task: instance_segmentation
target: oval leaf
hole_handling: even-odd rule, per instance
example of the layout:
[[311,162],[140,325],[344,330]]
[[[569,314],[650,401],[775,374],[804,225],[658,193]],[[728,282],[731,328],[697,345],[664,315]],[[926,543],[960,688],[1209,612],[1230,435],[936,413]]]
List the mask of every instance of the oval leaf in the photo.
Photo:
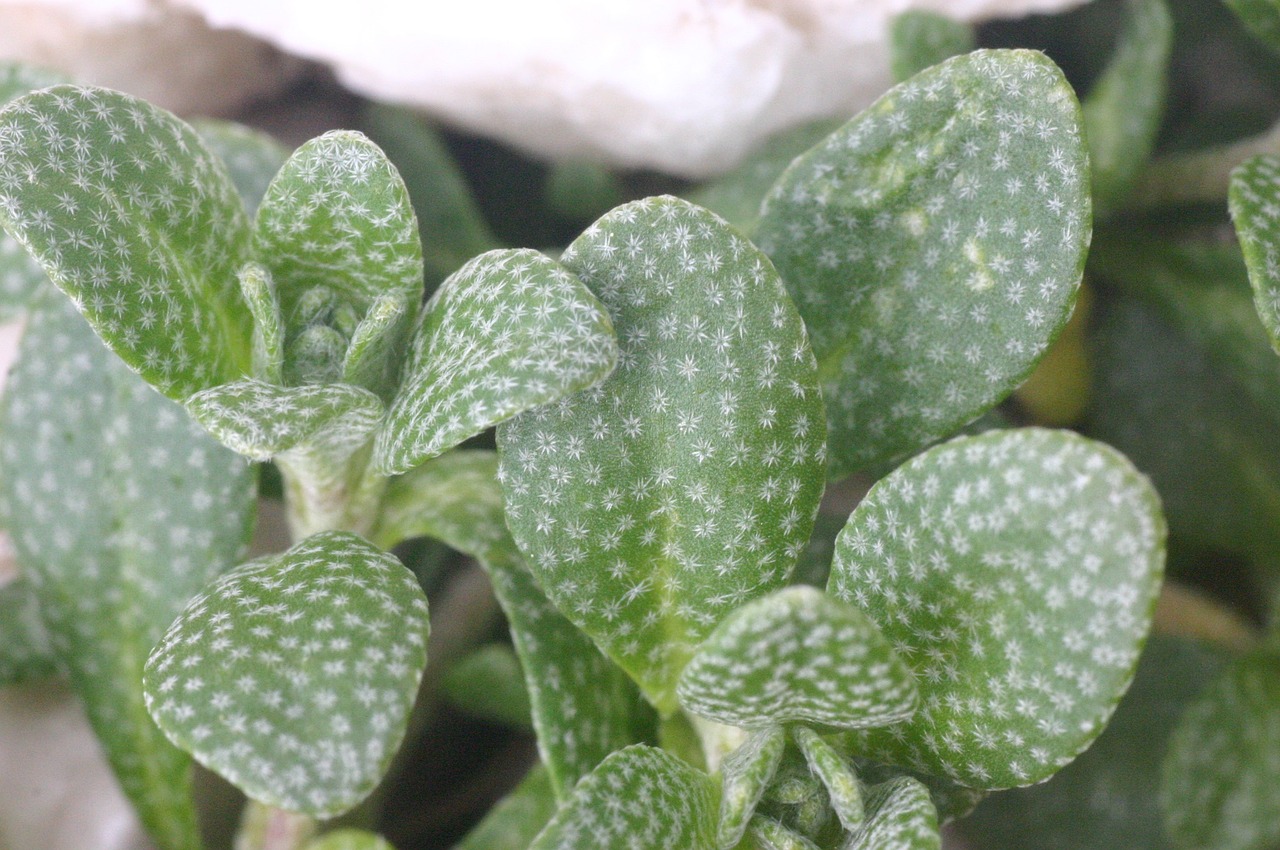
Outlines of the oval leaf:
[[165,395],[179,401],[199,390],[230,380],[248,371],[252,320],[240,296],[237,271],[247,258],[250,236],[245,209],[221,161],[208,150],[194,130],[171,114],[131,96],[103,89],[60,86],[14,100],[0,114],[0,218],[119,356]]
[[1161,795],[1166,828],[1180,846],[1208,850],[1268,850],[1280,843],[1280,709],[1280,657],[1273,652],[1255,652],[1236,661],[1202,693],[1182,717],[1169,743],[1162,770]]
[[780,586],[792,570],[810,532],[823,485],[824,415],[804,328],[767,258],[713,214],[672,197],[630,203],[603,217],[570,246],[561,261],[601,297],[613,318],[621,350],[618,368],[604,384],[507,422],[498,431],[509,526],[549,598],[637,680],[650,700],[665,714],[675,710],[675,680],[700,641],[735,606]]
[[338,814],[361,801],[377,784],[399,745],[426,661],[427,601],[414,577],[400,562],[351,533],[325,532],[306,539],[281,555],[248,562],[217,580],[176,619],[146,663],[145,682],[148,709],[165,733],[177,744],[257,800],[280,808],[322,816]]
[[1022,429],[957,439],[918,456],[873,487],[838,538],[829,591],[866,612],[915,671],[922,698],[920,709],[903,725],[891,730],[864,730],[853,735],[859,754],[950,778],[971,787],[990,789],[1030,784],[1048,777],[1084,749],[1101,730],[1128,685],[1147,632],[1163,570],[1165,528],[1157,496],[1147,481],[1116,451],[1068,432]]
[[886,725],[909,717],[916,707],[917,692],[911,669],[898,658],[873,621],[857,609],[809,586],[794,586],[747,604],[730,614],[705,641],[682,674],[677,692],[683,707],[690,712],[729,725],[749,728],[806,721],[844,729]]
[[847,839],[841,850],[939,850],[941,843],[936,814],[927,788],[916,780],[904,776],[868,789],[866,796],[866,822]]
[[1044,55],[1023,51],[978,51],[931,68],[892,90],[788,169],[766,200],[756,239],[776,264],[807,325],[820,366],[829,422],[832,475],[844,474],[906,454],[951,433],[999,401],[1021,383],[1070,315],[1090,235],[1089,173],[1078,105],[1067,81]]
[[1280,156],[1262,155],[1249,160],[1232,172],[1229,193],[1230,211],[1245,259],[1256,307],[1276,351],[1280,353]]
[[612,326],[603,306],[572,274],[544,255],[532,250],[491,251],[470,261],[446,281],[429,302],[414,335],[412,351],[401,385],[375,446],[377,464],[388,474],[400,473],[521,412],[597,383],[613,370],[618,356]]
[[714,846],[717,805],[715,783],[707,776],[667,752],[637,744],[612,754],[574,788],[573,793],[535,840],[528,850],[595,850],[606,847],[625,847],[629,850],[701,850]]

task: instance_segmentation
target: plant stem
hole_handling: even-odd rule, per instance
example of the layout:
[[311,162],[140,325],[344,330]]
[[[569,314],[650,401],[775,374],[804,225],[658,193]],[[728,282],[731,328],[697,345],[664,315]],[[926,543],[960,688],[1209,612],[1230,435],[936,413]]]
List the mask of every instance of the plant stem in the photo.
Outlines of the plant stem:
[[317,821],[309,816],[283,810],[250,799],[246,805],[235,844],[235,850],[300,850],[317,833]]

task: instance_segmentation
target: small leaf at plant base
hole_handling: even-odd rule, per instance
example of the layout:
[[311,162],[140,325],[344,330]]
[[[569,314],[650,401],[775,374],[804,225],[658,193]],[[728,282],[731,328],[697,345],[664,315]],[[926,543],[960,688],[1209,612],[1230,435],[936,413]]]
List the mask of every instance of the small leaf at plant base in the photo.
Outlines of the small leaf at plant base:
[[283,554],[249,562],[218,579],[177,618],[147,662],[144,681],[149,711],[172,740],[255,799],[280,808],[321,816],[339,814],[364,799],[381,778],[402,737],[426,659],[427,602],[414,576],[395,559],[350,532],[326,532],[309,537]]
[[682,674],[677,692],[682,706],[689,712],[725,724],[750,728],[766,725],[806,722],[845,729],[887,725],[908,718],[915,709],[918,694],[911,669],[898,658],[873,621],[858,609],[809,586],[793,586],[747,604],[728,615],[698,650]]
[[1280,156],[1262,155],[1249,160],[1233,171],[1229,192],[1230,210],[1245,260],[1257,310],[1276,350],[1280,353],[1280,206]]
[[340,829],[325,834],[306,844],[304,850],[395,850],[392,844],[378,834],[358,829]]
[[889,28],[890,68],[896,81],[903,82],[915,74],[955,56],[967,53],[974,49],[975,39],[972,27],[938,13],[921,10],[910,10],[897,15],[891,20]]
[[533,768],[513,791],[494,805],[483,818],[453,850],[527,850],[533,839],[557,811],[557,801],[547,770],[539,764]]
[[379,433],[374,455],[380,468],[389,474],[400,473],[517,414],[595,384],[611,373],[618,357],[610,318],[594,295],[560,264],[533,250],[499,250],[476,257],[445,281],[423,311],[421,323],[414,331],[412,351],[389,415]]
[[1254,36],[1261,42],[1274,50],[1280,51],[1280,0],[1225,0],[1226,5],[1231,8]]
[[[966,817],[989,795],[986,791],[967,787],[950,779],[894,765],[886,765],[862,759],[855,759],[854,764],[859,780],[866,786],[882,784],[907,776],[923,784],[929,792],[940,825]],[[833,737],[833,741],[846,753],[855,749],[847,744],[846,739],[857,733],[841,733]]]
[[256,263],[248,263],[239,271],[239,278],[242,295],[253,318],[252,347],[251,360],[253,377],[270,384],[283,385],[284,350],[285,342],[283,321],[273,283],[267,270]]
[[251,378],[205,390],[189,399],[186,405],[188,412],[220,441],[235,451],[252,459],[262,461],[295,448],[317,446],[354,448],[364,441],[380,423],[384,410],[378,397],[365,389],[345,384],[314,385],[283,387]]
[[0,687],[51,675],[56,672],[56,657],[51,649],[49,636],[41,620],[35,593],[26,580],[18,578],[0,586]]
[[598,850],[602,848],[625,847],[629,850],[700,850],[714,846],[717,804],[715,783],[706,775],[665,751],[637,744],[610,755],[592,773],[580,781],[555,816],[534,841],[528,850]]
[[1013,429],[953,440],[919,455],[875,485],[855,511],[838,540],[829,591],[866,612],[915,672],[922,706],[910,719],[893,729],[861,730],[849,736],[858,755],[947,777],[974,788],[995,789],[1036,783],[1069,762],[1098,735],[1129,683],[1148,630],[1163,570],[1165,526],[1155,491],[1124,457],[1106,446],[1061,430]]
[[254,478],[250,465],[215,442],[175,404],[154,391],[106,349],[66,297],[47,285],[34,301],[17,362],[5,389],[0,424],[6,437],[0,455],[3,510],[24,578],[34,592],[60,668],[67,672],[123,788],[155,842],[168,850],[190,850],[198,845],[195,809],[191,799],[190,758],[168,742],[146,714],[142,691],[142,662],[170,622],[207,582],[237,561],[250,533],[254,503]]
[[513,641],[522,666],[540,753],[558,797],[564,798],[579,780],[611,753],[637,740],[639,695],[628,677],[548,601],[530,574],[504,523],[502,495],[496,480],[498,461],[493,451],[457,451],[449,452],[389,482],[372,536],[386,547],[415,536],[429,536],[477,559],[488,572],[495,594],[507,617]]
[[822,850],[814,842],[770,817],[757,814],[752,818],[748,829],[751,839],[759,850]]
[[821,780],[829,795],[831,804],[846,831],[853,831],[861,825],[866,815],[859,780],[851,764],[830,744],[808,727],[798,725],[790,728],[791,736],[803,753],[812,772]]
[[825,416],[804,328],[768,259],[714,214],[666,196],[624,205],[599,220],[568,248],[561,261],[601,297],[613,318],[621,351],[617,370],[601,385],[503,423],[497,433],[510,529],[551,601],[629,672],[662,714],[674,711],[676,678],[701,641],[732,608],[783,585],[806,543],[823,486]]
[[523,677],[520,662],[511,646],[500,643],[493,643],[478,648],[450,667],[443,680],[443,692],[450,702],[468,714],[525,731],[532,731],[530,702]]
[[[261,260],[273,275],[290,346],[311,322],[326,323],[326,317],[316,318],[307,306],[317,292],[333,299],[326,313],[348,311],[359,322],[377,298],[392,298],[404,307],[400,322],[387,329],[386,351],[400,351],[422,294],[422,252],[414,214],[400,176],[380,149],[360,133],[333,130],[298,147],[271,183],[259,207],[255,224],[256,244]],[[388,400],[401,364],[389,358],[365,388]]]
[[744,743],[728,755],[721,764],[722,787],[718,822],[716,847],[720,850],[731,850],[740,842],[763,795],[773,778],[780,762],[786,745],[786,737],[781,725],[752,730]]
[[291,155],[289,149],[264,132],[234,122],[207,118],[199,118],[192,121],[192,125],[208,147],[224,164],[250,215],[255,212],[271,181]]
[[1259,650],[1237,660],[1201,694],[1181,718],[1170,741],[1162,770],[1161,797],[1167,831],[1179,846],[1199,850],[1273,850],[1280,840],[1280,654]]
[[772,258],[806,322],[821,369],[834,477],[903,456],[955,431],[1004,397],[1021,383],[1070,315],[1090,236],[1089,172],[1079,108],[1069,83],[1044,55],[1025,51],[978,51],[932,67],[891,91],[787,169],[765,202],[756,240]]
[[[60,86],[13,100],[0,115],[0,220],[34,255],[54,283],[67,292],[98,333],[116,353],[166,396],[180,401],[199,390],[237,378],[249,368],[251,317],[240,296],[237,272],[248,257],[250,234],[245,209],[224,167],[190,127],[167,112],[129,95],[103,89]],[[92,163],[81,160],[83,150],[91,151]]]
[[941,843],[936,814],[928,790],[916,780],[904,776],[870,788],[866,792],[866,815],[864,824],[850,836],[840,850],[939,850]]

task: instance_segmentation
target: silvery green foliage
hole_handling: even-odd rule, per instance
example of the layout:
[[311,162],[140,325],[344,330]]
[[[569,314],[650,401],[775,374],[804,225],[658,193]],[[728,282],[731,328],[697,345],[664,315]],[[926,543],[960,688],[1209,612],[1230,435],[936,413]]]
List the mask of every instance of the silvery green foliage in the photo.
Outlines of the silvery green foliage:
[[251,359],[253,377],[268,383],[278,385],[284,385],[285,343],[285,331],[279,303],[270,273],[257,263],[248,263],[239,270],[240,291],[253,318],[252,350]]
[[1271,48],[1280,51],[1280,0],[1225,0],[1226,5],[1231,8],[1258,40]]
[[693,850],[715,846],[717,796],[715,784],[709,777],[668,752],[639,744],[614,752],[574,787],[567,800],[530,846],[528,850],[596,850],[607,847],[625,847],[629,850]]
[[1168,745],[1160,791],[1166,829],[1178,847],[1200,850],[1270,850],[1280,842],[1280,708],[1280,655],[1263,649],[1232,662],[1223,675],[1210,684],[1183,715]]
[[717,831],[716,847],[720,850],[732,850],[741,840],[761,798],[776,772],[786,745],[786,737],[782,726],[772,726],[753,730],[745,742],[726,757],[721,765],[722,786]]
[[[286,332],[286,362],[344,363],[347,353],[361,337],[383,355],[363,370],[363,386],[386,400],[392,394],[401,364],[389,352],[400,352],[422,295],[422,251],[413,210],[401,178],[383,152],[360,133],[333,130],[298,147],[272,181],[258,209],[254,227],[256,251],[274,283]],[[316,378],[309,368],[287,382],[314,382]],[[360,325],[371,321],[378,329],[376,343]],[[370,308],[377,303],[395,318],[389,322]],[[318,342],[332,336],[336,357]]]
[[400,473],[514,415],[599,382],[612,371],[618,358],[612,325],[604,308],[564,266],[533,250],[497,250],[478,256],[448,278],[428,303],[413,336],[411,351],[401,384],[375,445],[375,460],[386,473]]
[[[0,320],[8,319],[19,313],[39,286],[46,278],[43,270],[30,256],[18,241],[0,226]],[[67,82],[60,74],[16,64],[0,63],[0,105],[34,90]]]
[[513,642],[522,663],[539,749],[557,795],[562,798],[608,754],[635,741],[635,710],[640,698],[626,676],[550,603],[531,576],[504,523],[502,495],[496,483],[497,457],[490,451],[454,451],[389,482],[373,537],[388,546],[413,536],[430,536],[476,558],[488,571],[496,595],[508,619]]
[[[894,765],[887,765],[855,757],[854,763],[860,782],[865,786],[881,784],[907,776],[923,784],[929,792],[940,824],[944,824],[967,817],[988,795],[987,791],[964,786],[950,779]],[[841,733],[827,738],[844,752],[856,751],[856,747],[850,745],[847,740],[855,733]]]
[[904,776],[868,789],[866,795],[866,815],[864,824],[849,836],[840,850],[939,850],[941,843],[936,814],[927,789],[916,780]]
[[50,675],[56,671],[56,659],[51,648],[48,634],[41,620],[36,596],[26,579],[17,578],[0,587],[0,686]]
[[1173,21],[1164,0],[1130,0],[1126,5],[1128,19],[1109,64],[1083,103],[1095,212],[1100,217],[1123,202],[1151,154],[1162,119],[1167,77],[1167,66],[1173,43]]
[[764,850],[822,850],[806,837],[797,833],[770,817],[763,815],[756,815],[751,821],[749,828],[750,835],[756,846]]
[[954,56],[970,52],[974,47],[975,37],[972,27],[937,13],[916,9],[897,14],[891,21],[889,31],[890,67],[895,79],[901,82],[930,67]]
[[1280,353],[1280,156],[1262,155],[1248,160],[1232,173],[1229,196],[1231,214],[1244,256],[1257,310],[1276,350]]
[[192,120],[192,125],[208,147],[224,164],[250,215],[254,214],[271,181],[290,156],[290,151],[266,133],[232,122],[206,118]]
[[386,839],[374,833],[357,829],[339,829],[325,834],[313,840],[306,845],[304,850],[396,850]]
[[427,603],[415,577],[398,560],[348,532],[320,532],[282,554],[250,561],[216,580],[174,621],[147,661],[145,683],[148,709],[165,733],[177,744],[257,800],[281,808],[317,815],[335,815],[363,800],[381,778],[402,737],[426,659]]
[[909,717],[917,705],[917,690],[911,669],[899,658],[873,622],[863,611],[810,586],[791,586],[745,605],[729,614],[698,649],[681,676],[677,692],[682,706],[689,712],[725,724],[749,728],[796,722],[810,722],[838,728],[858,728],[888,725]]
[[248,370],[252,320],[240,296],[236,273],[249,254],[250,232],[244,207],[224,167],[190,127],[165,111],[125,94],[102,89],[59,86],[19,98],[0,111],[0,222],[30,251],[48,275],[71,299],[112,349],[162,393],[178,401],[199,390],[231,380]]
[[603,384],[506,422],[498,429],[502,481],[511,531],[550,600],[633,676],[663,714],[675,710],[675,680],[699,643],[728,611],[783,584],[804,549],[821,493],[825,454],[823,405],[804,328],[768,259],[715,215],[675,198],[656,198],[621,206],[595,223],[565,251],[561,261],[602,300],[612,316],[621,351],[616,371]]
[[914,671],[921,695],[920,709],[899,727],[852,734],[857,754],[953,779],[970,787],[990,789],[1030,784],[1042,780],[1073,759],[1097,736],[1127,687],[1146,635],[1163,570],[1165,528],[1156,494],[1147,481],[1115,450],[1068,432],[1020,428],[957,439],[917,456],[873,487],[838,538],[829,591],[867,613]]
[[107,351],[62,295],[50,289],[35,302],[16,365],[7,386],[0,416],[5,438],[0,454],[4,514],[25,576],[35,593],[60,666],[67,670],[127,795],[135,804],[155,841],[163,848],[194,848],[198,843],[189,782],[189,758],[168,743],[144,712],[141,669],[147,653],[192,596],[219,572],[234,563],[249,535],[255,482],[248,464],[213,441],[176,405],[156,393]]
[[826,789],[832,806],[845,830],[852,831],[859,827],[863,821],[865,814],[860,783],[853,766],[830,744],[810,728],[797,725],[790,728],[791,737],[803,753],[812,773],[819,778]]
[[1062,74],[1044,55],[1023,51],[978,51],[937,65],[895,88],[791,166],[765,200],[756,240],[776,264],[807,325],[819,364],[829,423],[832,474],[837,476],[905,455],[951,433],[999,401],[1020,383],[1070,316],[1090,236],[1089,172],[1078,103]]
[[541,766],[535,766],[513,791],[493,806],[485,816],[454,849],[456,850],[527,850],[533,839],[557,811],[557,801],[547,771]]

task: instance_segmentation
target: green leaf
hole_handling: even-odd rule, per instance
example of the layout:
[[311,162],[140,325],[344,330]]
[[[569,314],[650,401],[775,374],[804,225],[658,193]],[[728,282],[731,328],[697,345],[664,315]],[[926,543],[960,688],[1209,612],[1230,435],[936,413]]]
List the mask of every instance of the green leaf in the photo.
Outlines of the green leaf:
[[449,701],[469,714],[525,731],[531,731],[531,708],[519,661],[513,649],[506,644],[492,643],[481,647],[460,660],[449,669],[443,680],[443,690]]
[[1090,236],[1089,172],[1079,109],[1069,84],[1045,56],[1026,51],[978,51],[931,68],[892,90],[788,169],[766,200],[756,239],[776,264],[807,325],[819,364],[828,413],[833,477],[906,455],[953,432],[999,401],[1023,381],[1070,315]]
[[1227,6],[1232,9],[1253,35],[1261,42],[1274,50],[1280,50],[1280,0],[1224,0]]
[[108,352],[63,296],[50,288],[36,300],[4,397],[0,425],[6,437],[0,455],[3,509],[24,576],[34,591],[60,667],[67,670],[123,787],[156,842],[163,848],[192,848],[198,845],[188,757],[166,741],[147,714],[141,689],[144,658],[169,623],[204,584],[235,561],[248,537],[253,515],[254,477],[248,464],[213,441],[178,406],[160,396]]
[[543,766],[536,766],[513,791],[492,807],[481,822],[475,826],[454,850],[526,850],[534,838],[556,812],[557,802],[548,773]]
[[363,830],[347,828],[329,832],[308,843],[303,850],[395,850],[392,844],[377,834]]
[[1151,155],[1162,118],[1167,82],[1167,69],[1173,41],[1173,21],[1164,0],[1129,0],[1126,5],[1128,20],[1109,63],[1082,105],[1091,168],[1095,212],[1099,218],[1118,207],[1129,193]]
[[732,850],[742,839],[761,799],[774,777],[785,749],[786,738],[781,726],[771,726],[753,730],[744,743],[728,755],[721,764],[722,788],[718,820],[716,847],[720,850]]
[[[386,297],[402,308],[399,321],[385,329],[385,351],[400,351],[422,294],[422,249],[407,191],[398,173],[380,149],[360,133],[333,130],[298,147],[272,181],[258,210],[254,233],[259,256],[272,275],[280,301],[289,347],[302,340],[308,327],[330,327],[344,336],[340,348],[343,353],[355,327],[344,326],[364,318],[376,300]],[[365,387],[386,400],[391,396],[401,363],[388,357]]]
[[1244,257],[1257,311],[1276,351],[1280,353],[1280,156],[1262,155],[1248,160],[1232,172],[1229,192],[1230,210]]
[[809,586],[792,586],[744,605],[727,616],[694,655],[680,679],[677,695],[686,711],[726,724],[748,728],[807,721],[841,729],[889,725],[912,715],[918,700],[912,670],[901,661],[870,618],[854,607]]
[[166,396],[177,400],[244,374],[249,368],[251,318],[240,296],[237,272],[247,258],[251,237],[244,208],[223,165],[189,126],[163,110],[125,94],[102,89],[60,86],[13,100],[0,114],[0,221],[30,251],[56,285],[68,293],[96,331],[119,356]]
[[465,180],[440,137],[419,114],[407,109],[374,103],[364,114],[365,129],[375,142],[382,147],[403,176],[416,210],[428,285],[434,285],[453,273],[471,258],[500,246],[484,220]]
[[208,147],[224,164],[249,213],[253,214],[262,200],[271,181],[291,155],[289,149],[264,132],[234,122],[205,118],[194,119],[192,125]]
[[[886,765],[862,759],[855,759],[857,774],[864,786],[886,783],[907,776],[921,783],[928,789],[940,824],[967,817],[988,794],[986,791],[967,787],[949,779],[894,765]],[[842,733],[835,738],[843,751],[852,751],[846,740],[850,734]]]
[[379,398],[368,390],[345,384],[336,384],[283,387],[252,379],[246,379],[200,392],[189,399],[186,406],[189,413],[222,443],[240,454],[261,461],[291,450],[324,447],[335,455],[346,453],[365,442],[381,421],[384,410]]
[[790,730],[792,738],[803,753],[812,773],[821,780],[828,793],[831,805],[845,830],[854,831],[863,823],[865,815],[863,799],[858,777],[851,764],[830,744],[812,730],[804,726],[792,726]]
[[[43,269],[31,257],[19,242],[0,226],[0,321],[8,320],[20,314],[39,286],[47,279]],[[61,74],[18,64],[0,63],[0,105],[37,89],[68,82]]]
[[596,298],[576,278],[557,263],[533,250],[500,250],[478,256],[444,282],[424,310],[401,385],[377,440],[375,455],[380,468],[389,473],[401,473],[512,416],[597,383],[613,371],[618,355],[609,316]]
[[253,377],[270,384],[283,385],[284,351],[285,342],[283,321],[273,282],[268,271],[256,263],[248,263],[239,271],[239,278],[242,295],[253,318],[252,347],[251,361]]
[[499,602],[507,616],[515,648],[523,666],[540,753],[560,798],[610,753],[635,741],[636,709],[639,698],[627,677],[549,602],[537,586],[505,527],[502,495],[496,483],[497,456],[487,451],[455,451],[434,459],[406,475],[390,480],[373,538],[388,545],[415,536],[431,536],[477,559],[488,572]]
[[528,850],[595,850],[606,847],[625,847],[629,850],[703,850],[714,845],[718,801],[715,784],[704,774],[664,751],[637,744],[612,754],[576,786],[567,800]]
[[970,52],[975,48],[975,37],[972,27],[937,13],[923,10],[910,10],[897,15],[891,20],[889,30],[890,68],[895,79],[901,82],[926,69],[952,57]]
[[325,532],[311,536],[281,555],[252,560],[216,580],[175,620],[147,662],[145,677],[147,705],[157,723],[173,741],[256,800],[281,808],[319,816],[335,815],[359,803],[379,782],[400,742],[426,661],[427,601],[413,575],[395,559],[352,533]]
[[1269,850],[1280,843],[1280,708],[1280,655],[1260,650],[1234,661],[1221,677],[1212,682],[1183,715],[1171,739],[1162,770],[1161,795],[1166,827],[1178,847],[1219,850]]
[[822,402],[804,328],[768,259],[713,214],[675,198],[655,198],[622,206],[594,224],[565,251],[562,262],[602,299],[613,318],[621,351],[616,372],[597,387],[513,419],[497,431],[509,526],[550,599],[639,682],[646,695],[665,715],[675,710],[675,680],[699,643],[730,610],[783,584],[805,546],[822,489],[825,452]]
[[1140,661],[1134,682],[1101,737],[1080,757],[1042,785],[993,793],[957,827],[972,846],[1000,850],[1020,850],[1035,846],[1047,850],[1171,850],[1175,846],[1162,828],[1159,802],[1160,766],[1171,733],[1186,707],[1224,669],[1224,656],[1194,641],[1153,635]]
[[56,658],[50,645],[49,636],[41,620],[37,598],[28,581],[18,578],[0,587],[0,687],[51,675],[57,671]]
[[866,795],[866,818],[863,826],[849,836],[841,850],[940,850],[941,843],[936,814],[927,788],[916,780],[906,776],[869,788]]
[[1155,491],[1125,458],[1110,448],[1067,432],[1020,428],[954,440],[923,453],[875,485],[855,511],[838,541],[829,591],[866,612],[916,673],[922,707],[896,729],[862,731],[852,736],[859,755],[951,778],[973,788],[995,789],[1036,783],[1068,763],[1098,735],[1129,683],[1149,626],[1163,571],[1165,526]]
[[764,850],[822,850],[806,837],[795,832],[786,826],[770,817],[763,815],[755,815],[750,822],[749,831],[752,839],[758,847]]

